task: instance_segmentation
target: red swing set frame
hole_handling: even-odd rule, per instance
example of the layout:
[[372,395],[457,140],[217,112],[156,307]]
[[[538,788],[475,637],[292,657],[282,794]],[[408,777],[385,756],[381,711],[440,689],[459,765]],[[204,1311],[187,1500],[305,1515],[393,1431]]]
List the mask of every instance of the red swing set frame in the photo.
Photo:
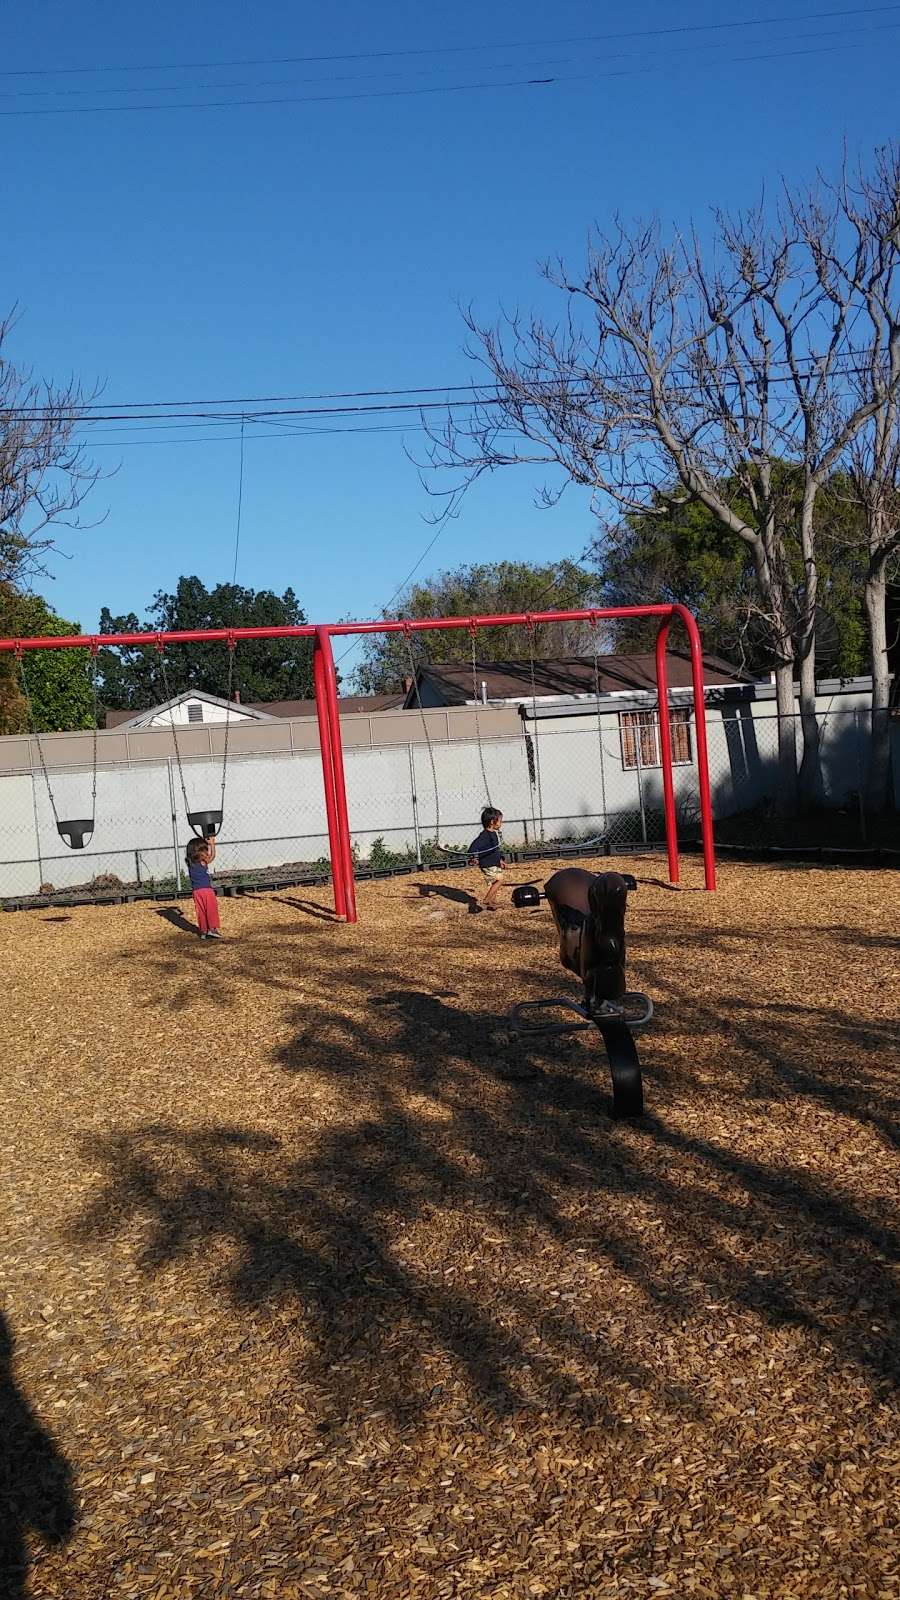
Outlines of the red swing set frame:
[[270,627],[126,633],[105,635],[59,636],[0,640],[0,652],[11,652],[20,658],[25,651],[48,649],[87,648],[94,654],[101,648],[124,646],[156,646],[161,652],[167,644],[222,641],[232,651],[240,641],[254,639],[307,638],[313,640],[314,681],[335,910],[337,916],[353,924],[358,920],[340,722],[338,693],[332,639],[339,636],[399,632],[434,632],[463,628],[473,631],[492,626],[551,624],[555,622],[596,622],[619,618],[656,617],[659,621],[655,655],[665,827],[670,882],[679,882],[679,859],[667,666],[668,633],[673,619],[680,619],[686,630],[690,653],[705,888],[713,891],[716,885],[712,808],[709,778],[701,638],[694,615],[681,604],[618,607],[445,618]]

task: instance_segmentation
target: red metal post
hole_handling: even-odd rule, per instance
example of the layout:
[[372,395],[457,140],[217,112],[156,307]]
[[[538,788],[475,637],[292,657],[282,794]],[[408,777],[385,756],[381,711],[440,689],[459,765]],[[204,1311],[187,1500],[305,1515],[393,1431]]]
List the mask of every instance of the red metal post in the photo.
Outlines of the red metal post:
[[716,889],[716,871],[711,790],[710,786],[703,672],[702,646],[698,626],[692,613],[683,605],[677,604],[672,607],[672,614],[680,616],[687,633],[690,650],[695,723],[698,783],[701,814],[701,831],[706,889],[711,891]]
[[343,861],[336,803],[331,726],[328,710],[323,657],[317,643],[313,655],[314,681],[328,831],[335,913],[339,918],[346,919],[346,898]]
[[665,618],[659,628],[656,644],[656,672],[658,696],[658,716],[662,772],[666,839],[670,883],[677,884],[680,878],[677,830],[677,818],[674,793],[673,756],[666,656],[670,618]]
[[348,816],[335,665],[328,627],[321,626],[316,629],[316,649],[322,660],[323,683],[330,727],[336,810],[346,903],[346,920],[353,924],[358,920],[357,915],[349,822]]

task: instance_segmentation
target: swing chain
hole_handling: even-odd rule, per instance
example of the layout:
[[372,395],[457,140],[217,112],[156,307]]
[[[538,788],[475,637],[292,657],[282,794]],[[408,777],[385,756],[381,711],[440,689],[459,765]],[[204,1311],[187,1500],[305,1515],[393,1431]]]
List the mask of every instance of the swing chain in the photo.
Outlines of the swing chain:
[[600,696],[600,676],[598,630],[598,620],[596,613],[592,611],[590,617],[590,624],[592,632],[593,667],[599,758],[600,764],[601,803],[603,810],[603,830],[608,836],[609,822],[606,806],[606,795],[603,729]]
[[40,734],[37,728],[25,667],[23,646],[17,642],[14,647],[14,654],[19,666],[19,675],[24,696],[30,733],[34,736],[37,747],[41,769],[48,796],[55,825],[58,831],[59,818],[55,799],[51,785]]
[[[163,640],[159,635],[155,641],[159,657],[165,697],[168,704],[169,715],[181,791],[186,815],[191,813],[174,716],[173,701],[167,672]],[[230,724],[230,710],[234,676],[236,640],[233,630],[229,630],[227,641],[229,653],[229,662],[226,697],[226,712],[220,799],[220,810],[224,811]]]
[[485,795],[488,806],[492,805],[490,789],[486,771],[479,721],[479,704],[480,698],[478,689],[476,648],[477,634],[477,626],[473,617],[468,624],[471,643],[471,655],[473,694],[473,698],[475,706],[475,724],[476,740]]
[[232,629],[227,640],[229,656],[228,678],[226,696],[226,713],[221,788],[220,809],[224,812],[224,807],[229,741],[230,717],[230,708],[232,699],[235,659],[236,639]]
[[405,619],[402,631],[407,653],[410,675],[427,747],[432,773],[435,809],[435,846],[440,848],[440,798],[436,762],[431,737],[419,687],[418,673],[411,641],[411,630],[409,622]]
[[92,659],[92,695],[93,717],[92,740],[92,806],[91,811],[92,819],[96,821],[96,808],[98,757],[98,709],[99,640],[94,636],[90,648]]
[[173,709],[173,698],[171,692],[165,660],[165,647],[162,639],[159,635],[156,640],[156,647],[158,651],[165,698],[168,705],[169,715],[180,785],[184,804],[185,813],[189,812],[189,806]]
[[537,792],[540,833],[540,841],[544,843],[545,827],[544,822],[540,764],[539,732],[536,702],[535,639],[535,622],[531,615],[527,614],[525,620],[529,641],[529,657],[532,712],[532,719],[534,731],[534,749],[535,785]]

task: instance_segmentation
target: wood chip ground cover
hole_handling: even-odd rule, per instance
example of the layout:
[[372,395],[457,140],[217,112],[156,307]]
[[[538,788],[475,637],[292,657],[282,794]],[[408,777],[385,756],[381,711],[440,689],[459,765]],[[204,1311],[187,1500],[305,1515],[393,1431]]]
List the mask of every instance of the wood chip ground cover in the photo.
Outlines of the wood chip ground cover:
[[548,912],[471,916],[466,879],[408,878],[359,886],[360,925],[335,924],[325,891],[270,893],[223,903],[223,945],[202,944],[152,904],[0,918],[4,1005],[0,1069],[2,1372],[0,1376],[0,1594],[85,1600],[203,1597],[530,1600],[534,1597],[898,1597],[898,1368],[898,880],[892,873],[725,866],[717,895],[705,896],[693,861],[677,894],[635,860],[640,889],[630,900],[630,982],[653,995],[658,1017],[641,1042],[648,1115],[638,1124],[611,1122],[606,1067],[592,1039],[509,1044],[503,1021],[511,1001],[576,991],[557,963]]

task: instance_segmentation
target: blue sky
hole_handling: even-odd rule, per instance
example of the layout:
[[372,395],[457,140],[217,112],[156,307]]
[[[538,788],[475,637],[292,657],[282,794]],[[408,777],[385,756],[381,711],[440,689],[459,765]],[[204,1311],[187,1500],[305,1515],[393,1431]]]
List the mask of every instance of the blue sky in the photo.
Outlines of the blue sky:
[[[837,166],[844,137],[856,153],[896,134],[900,6],[854,17],[808,18],[839,0],[764,0],[726,13],[710,0],[691,0],[678,12],[658,0],[631,7],[567,0],[424,8],[400,3],[317,6],[159,1],[152,7],[31,1],[6,16],[0,95],[7,177],[0,307],[19,302],[21,316],[8,353],[50,379],[103,383],[106,402],[292,394],[461,383],[470,377],[457,301],[472,301],[486,320],[502,305],[529,308],[546,296],[536,265],[550,253],[579,262],[590,223],[654,213],[681,223],[705,218],[714,203],[742,206],[778,183]],[[258,437],[250,427],[245,453],[239,580],[254,587],[294,587],[312,619],[376,615],[430,540],[429,503],[404,449],[422,448],[414,432]],[[56,609],[91,630],[102,606],[138,612],[186,571],[211,583],[231,577],[240,445],[231,426],[212,442],[196,432],[96,433],[96,459],[114,475],[97,487],[90,508],[103,525],[67,538],[43,589]],[[592,530],[586,499],[575,490],[552,512],[534,508],[535,481],[522,469],[477,485],[422,565],[422,573],[481,558],[547,559],[580,553]],[[111,108],[192,100],[287,98],[294,103],[153,112]],[[649,30],[778,17],[793,19],[745,29],[652,34]],[[556,76],[553,85],[458,90],[460,84]],[[587,42],[584,36],[631,32],[640,36]],[[355,54],[356,60],[284,60]],[[109,108],[70,116],[67,106]],[[340,97],[296,104],[302,95]]]

